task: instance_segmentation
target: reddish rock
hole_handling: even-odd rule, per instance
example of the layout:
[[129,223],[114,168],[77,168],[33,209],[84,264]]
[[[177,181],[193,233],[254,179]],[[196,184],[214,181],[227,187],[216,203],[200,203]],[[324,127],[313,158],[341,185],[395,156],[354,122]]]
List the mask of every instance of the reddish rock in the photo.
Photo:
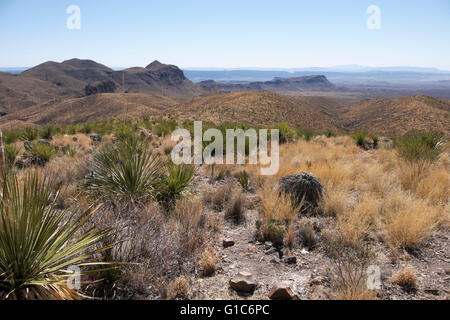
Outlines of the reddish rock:
[[293,294],[293,293],[289,286],[283,283],[278,283],[270,290],[269,294],[269,298],[273,300],[294,300],[298,298]]
[[236,291],[246,293],[250,293],[254,291],[256,287],[256,283],[253,279],[253,275],[251,273],[247,272],[240,272],[237,276],[230,280],[229,283],[230,287]]
[[226,248],[231,247],[235,245],[235,242],[232,240],[228,239],[224,239],[223,242],[223,247]]

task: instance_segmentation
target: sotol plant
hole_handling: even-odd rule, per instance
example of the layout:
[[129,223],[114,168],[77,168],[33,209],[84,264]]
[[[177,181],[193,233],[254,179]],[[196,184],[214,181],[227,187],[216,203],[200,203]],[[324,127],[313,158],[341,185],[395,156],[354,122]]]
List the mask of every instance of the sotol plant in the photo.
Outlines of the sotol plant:
[[133,135],[129,135],[118,141],[115,144],[109,145],[95,155],[93,165],[93,174],[87,179],[88,186],[91,191],[103,196],[125,200],[137,201],[147,199],[152,196],[155,187],[160,179],[161,173],[161,162],[158,156],[153,155],[147,143],[137,136]]
[[185,164],[176,165],[169,161],[166,166],[166,174],[162,175],[162,176],[157,185],[156,196],[157,200],[168,209],[171,209],[174,205],[177,199],[181,196],[183,192],[193,179],[195,172],[194,166]]
[[13,299],[75,299],[79,297],[79,293],[67,285],[67,278],[71,275],[67,270],[71,265],[81,266],[89,260],[88,266],[97,264],[92,260],[95,254],[106,248],[98,247],[99,242],[109,236],[110,229],[96,230],[94,228],[84,229],[85,224],[94,211],[89,210],[80,214],[72,213],[55,209],[51,204],[53,196],[50,187],[51,181],[40,177],[34,173],[29,173],[21,182],[14,174],[4,178],[2,194],[0,202],[0,298]]

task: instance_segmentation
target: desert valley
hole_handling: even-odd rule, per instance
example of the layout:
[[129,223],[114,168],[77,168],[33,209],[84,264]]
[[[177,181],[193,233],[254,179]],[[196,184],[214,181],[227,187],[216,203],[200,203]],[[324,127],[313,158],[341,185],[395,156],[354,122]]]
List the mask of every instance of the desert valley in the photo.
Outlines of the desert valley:
[[[387,90],[362,88],[346,83],[334,83],[321,73],[253,81],[228,81],[200,78],[205,75],[155,61],[147,66],[116,70],[90,60],[71,59],[63,62],[46,62],[16,74],[0,72],[0,127],[3,132],[4,158],[0,229],[0,297],[8,299],[249,299],[448,299],[450,279],[450,145],[450,90],[445,87],[408,90],[392,85]],[[259,166],[247,164],[173,165],[170,156],[177,142],[170,137],[178,127],[193,131],[194,121],[202,121],[205,129],[279,129],[279,171],[269,176],[260,175]],[[82,271],[82,285],[74,288],[65,282],[72,264]],[[198,77],[195,82],[186,77],[185,73]]]

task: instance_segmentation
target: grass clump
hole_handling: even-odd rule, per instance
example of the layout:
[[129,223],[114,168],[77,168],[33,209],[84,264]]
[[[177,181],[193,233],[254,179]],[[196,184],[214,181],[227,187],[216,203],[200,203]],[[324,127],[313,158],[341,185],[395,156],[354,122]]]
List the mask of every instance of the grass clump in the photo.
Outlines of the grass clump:
[[398,285],[404,290],[408,292],[415,291],[417,288],[417,278],[415,274],[414,269],[411,267],[405,267],[396,273],[392,278],[392,282]]
[[67,279],[71,274],[66,270],[71,266],[80,266],[89,259],[91,263],[95,254],[104,249],[96,245],[102,240],[110,235],[110,229],[97,230],[90,228],[84,229],[85,223],[94,213],[90,209],[78,215],[74,213],[70,214],[66,211],[57,210],[51,205],[53,197],[51,190],[51,181],[40,177],[34,173],[29,173],[21,182],[13,175],[5,179],[0,204],[0,288],[4,298],[9,299],[76,299],[80,297],[78,292],[68,284]]

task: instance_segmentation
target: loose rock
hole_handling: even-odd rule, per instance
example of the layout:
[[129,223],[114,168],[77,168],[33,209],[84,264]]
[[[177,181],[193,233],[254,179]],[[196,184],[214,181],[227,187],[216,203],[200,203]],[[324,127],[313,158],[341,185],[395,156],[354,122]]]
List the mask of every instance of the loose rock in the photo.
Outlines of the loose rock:
[[256,282],[254,281],[253,276],[250,272],[240,272],[237,276],[230,280],[229,283],[230,287],[236,291],[246,293],[251,293],[255,290],[256,286]]
[[292,300],[296,299],[296,297],[293,293],[289,286],[283,283],[278,283],[270,290],[269,295],[268,295],[270,299],[275,300]]

